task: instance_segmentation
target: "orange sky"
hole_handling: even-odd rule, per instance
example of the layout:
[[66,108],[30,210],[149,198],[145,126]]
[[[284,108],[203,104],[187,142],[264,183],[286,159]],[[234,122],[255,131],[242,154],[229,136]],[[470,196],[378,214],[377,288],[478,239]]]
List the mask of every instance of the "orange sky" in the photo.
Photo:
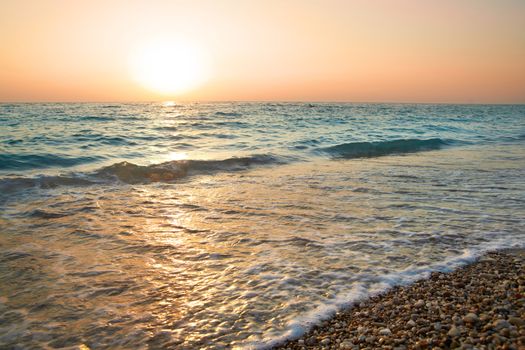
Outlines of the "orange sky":
[[[503,103],[525,103],[525,0],[284,0],[145,1],[91,0],[1,0],[0,5],[0,101],[116,101],[179,100],[264,100],[327,101]],[[129,63],[136,50],[154,39],[169,44],[172,39],[185,41],[202,49],[207,61],[206,80],[194,89],[165,95],[149,89],[134,78]]]

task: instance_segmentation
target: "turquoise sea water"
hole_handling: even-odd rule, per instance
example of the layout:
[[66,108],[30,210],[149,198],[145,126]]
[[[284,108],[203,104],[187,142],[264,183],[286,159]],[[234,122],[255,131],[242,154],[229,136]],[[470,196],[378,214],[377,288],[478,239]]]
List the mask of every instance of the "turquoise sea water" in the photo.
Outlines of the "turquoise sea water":
[[0,104],[0,347],[54,348],[84,344],[92,348],[234,348],[267,347],[289,337],[298,336],[313,323],[370,294],[423,277],[430,271],[452,269],[490,248],[523,246],[525,235],[525,105],[308,104],[304,103],[215,103],[175,104],[152,103],[148,104]]

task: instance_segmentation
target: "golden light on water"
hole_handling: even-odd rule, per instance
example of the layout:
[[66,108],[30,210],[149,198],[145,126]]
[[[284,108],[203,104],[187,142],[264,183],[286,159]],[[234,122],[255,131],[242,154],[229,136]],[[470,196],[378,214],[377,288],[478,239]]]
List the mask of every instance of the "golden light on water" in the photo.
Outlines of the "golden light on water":
[[209,77],[209,66],[207,58],[203,50],[193,43],[183,40],[155,40],[147,43],[137,48],[132,54],[130,67],[132,75],[136,81],[144,87],[159,94],[178,94],[186,92],[196,88],[205,82]]
[[172,107],[176,106],[176,103],[173,101],[164,101],[162,104],[162,106],[167,107]]

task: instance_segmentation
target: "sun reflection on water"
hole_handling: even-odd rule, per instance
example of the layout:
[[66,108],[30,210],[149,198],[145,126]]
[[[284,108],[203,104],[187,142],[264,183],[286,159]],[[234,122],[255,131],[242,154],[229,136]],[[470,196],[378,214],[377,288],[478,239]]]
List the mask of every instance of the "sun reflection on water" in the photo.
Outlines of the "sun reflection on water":
[[176,102],[172,101],[164,101],[163,103],[162,101],[162,106],[165,107],[173,107],[177,105]]
[[168,156],[168,159],[172,161],[175,161],[188,159],[188,154],[185,152],[170,152]]

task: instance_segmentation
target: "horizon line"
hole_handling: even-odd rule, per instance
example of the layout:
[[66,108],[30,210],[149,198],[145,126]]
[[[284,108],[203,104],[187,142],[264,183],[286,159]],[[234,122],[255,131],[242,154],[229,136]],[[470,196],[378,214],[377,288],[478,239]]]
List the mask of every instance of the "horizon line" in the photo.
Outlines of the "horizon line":
[[284,103],[325,104],[403,104],[426,105],[525,105],[525,101],[521,102],[424,102],[402,101],[359,101],[337,100],[184,100],[168,99],[150,100],[90,100],[80,101],[68,100],[64,101],[42,100],[0,101],[0,104],[80,104],[84,103],[99,104],[108,104],[112,103],[121,104],[146,104],[172,102],[179,104],[198,103]]

